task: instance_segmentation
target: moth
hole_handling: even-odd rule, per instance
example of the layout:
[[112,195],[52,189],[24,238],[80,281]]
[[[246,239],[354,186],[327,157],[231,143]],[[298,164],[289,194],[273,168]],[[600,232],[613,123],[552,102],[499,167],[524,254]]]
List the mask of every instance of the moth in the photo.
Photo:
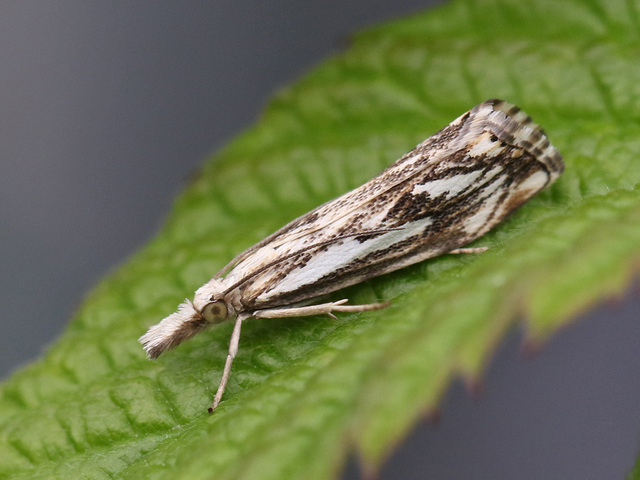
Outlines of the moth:
[[442,254],[477,252],[485,249],[460,248],[484,234],[506,218],[535,194],[555,181],[565,168],[561,155],[550,143],[542,129],[517,107],[501,100],[491,99],[478,105],[420,144],[367,183],[299,217],[237,256],[210,280],[196,291],[193,301],[187,300],[174,312],[139,338],[149,358],[154,359],[210,326],[236,318],[221,381],[209,412],[213,412],[221,401],[238,349],[242,323],[249,318],[278,318],[325,314],[334,317],[335,312],[359,312],[384,308],[389,302],[347,306],[347,299],[324,303],[312,303],[325,294]]

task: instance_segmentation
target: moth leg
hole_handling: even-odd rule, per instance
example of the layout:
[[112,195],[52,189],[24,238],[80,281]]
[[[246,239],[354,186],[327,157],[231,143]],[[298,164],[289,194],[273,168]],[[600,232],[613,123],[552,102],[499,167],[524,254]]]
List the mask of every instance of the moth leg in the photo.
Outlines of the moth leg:
[[488,247],[469,247],[467,248],[460,248],[449,251],[448,254],[459,254],[478,253],[482,253],[488,250]]
[[343,299],[338,301],[321,304],[298,307],[279,308],[260,310],[253,313],[252,316],[256,318],[274,318],[293,317],[317,315],[326,314],[333,318],[336,318],[332,312],[358,312],[382,309],[390,305],[390,302],[355,305],[344,305],[349,299]]
[[213,412],[220,402],[230,376],[231,368],[234,359],[238,351],[242,322],[247,319],[250,315],[239,315],[236,319],[229,346],[228,353],[223,372],[222,378],[212,404],[208,410],[210,414]]

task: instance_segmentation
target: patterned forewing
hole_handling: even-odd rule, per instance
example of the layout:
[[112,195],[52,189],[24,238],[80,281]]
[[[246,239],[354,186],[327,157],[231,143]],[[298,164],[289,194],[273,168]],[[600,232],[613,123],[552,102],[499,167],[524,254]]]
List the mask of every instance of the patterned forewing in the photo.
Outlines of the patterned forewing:
[[484,234],[558,176],[562,170],[561,158],[532,120],[512,105],[497,101],[488,101],[474,108],[428,139],[364,185],[300,217],[240,256],[238,262],[224,280],[229,292],[238,288],[241,301],[247,310],[277,307],[309,299],[447,252],[464,245]]

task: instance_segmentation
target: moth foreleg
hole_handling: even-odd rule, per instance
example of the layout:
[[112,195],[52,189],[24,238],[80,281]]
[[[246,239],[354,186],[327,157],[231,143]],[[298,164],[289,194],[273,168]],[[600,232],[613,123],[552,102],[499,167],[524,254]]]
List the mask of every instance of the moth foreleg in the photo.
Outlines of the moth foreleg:
[[236,319],[229,346],[228,353],[223,372],[222,378],[212,404],[208,410],[210,414],[213,412],[220,402],[229,378],[233,361],[238,351],[242,322],[247,319],[250,315],[239,315]]
[[355,305],[344,305],[349,299],[343,299],[338,301],[321,304],[298,307],[277,308],[261,310],[255,312],[251,315],[256,318],[279,318],[318,315],[326,314],[334,318],[333,312],[358,312],[382,309],[390,305],[390,302]]
[[488,250],[488,247],[468,247],[466,248],[460,248],[449,251],[448,254],[461,254],[478,253],[482,253]]

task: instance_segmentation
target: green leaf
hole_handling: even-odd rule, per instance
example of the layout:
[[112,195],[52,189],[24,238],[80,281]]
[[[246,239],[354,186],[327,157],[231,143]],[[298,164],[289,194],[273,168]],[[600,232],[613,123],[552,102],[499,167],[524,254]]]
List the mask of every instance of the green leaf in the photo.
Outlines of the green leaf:
[[[14,375],[0,389],[0,477],[22,478],[222,479],[325,479],[337,474],[350,451],[356,451],[368,471],[374,470],[423,413],[433,409],[456,374],[473,381],[481,375],[496,344],[514,323],[525,319],[530,341],[541,342],[596,300],[623,293],[640,260],[640,68],[639,5],[630,0],[456,1],[432,11],[374,28],[357,35],[350,50],[328,61],[271,101],[261,121],[206,164],[198,180],[179,198],[162,233],[125,266],[102,282],[85,302],[67,330],[44,358]],[[502,225],[475,243],[491,247],[483,255],[445,256],[351,287],[339,295],[357,303],[389,298],[395,303],[387,310],[328,318],[247,321],[225,399],[213,416],[205,413],[221,375],[232,324],[214,327],[154,362],[147,361],[136,339],[238,253],[296,216],[366,181],[400,155],[474,105],[493,96],[521,105],[541,125],[565,157],[567,170],[554,186],[536,197]]]

